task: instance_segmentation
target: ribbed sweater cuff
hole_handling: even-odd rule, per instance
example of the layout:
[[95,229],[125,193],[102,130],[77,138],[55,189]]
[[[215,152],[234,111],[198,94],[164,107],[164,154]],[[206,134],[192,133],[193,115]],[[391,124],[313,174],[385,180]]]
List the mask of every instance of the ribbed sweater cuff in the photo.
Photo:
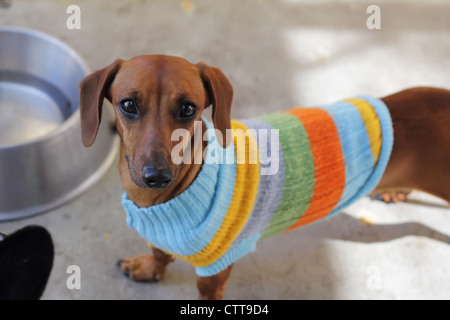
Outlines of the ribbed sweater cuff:
[[256,243],[262,235],[260,234],[255,234],[242,240],[235,246],[227,251],[221,258],[217,260],[213,263],[205,267],[197,267],[195,268],[197,276],[203,276],[203,277],[215,275],[229,266],[247,254],[256,250]]

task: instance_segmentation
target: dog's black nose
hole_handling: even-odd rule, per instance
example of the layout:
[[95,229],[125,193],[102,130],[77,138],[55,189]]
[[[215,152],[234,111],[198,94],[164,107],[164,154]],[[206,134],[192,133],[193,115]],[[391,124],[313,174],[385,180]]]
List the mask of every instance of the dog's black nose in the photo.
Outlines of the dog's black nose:
[[172,180],[172,173],[170,169],[163,168],[157,169],[152,166],[145,166],[142,170],[142,178],[144,182],[149,188],[158,189],[162,189],[167,187]]

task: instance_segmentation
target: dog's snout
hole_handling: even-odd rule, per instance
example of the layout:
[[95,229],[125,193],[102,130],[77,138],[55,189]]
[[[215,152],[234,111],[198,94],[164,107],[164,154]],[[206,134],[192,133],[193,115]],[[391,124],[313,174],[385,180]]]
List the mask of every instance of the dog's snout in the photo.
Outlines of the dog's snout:
[[142,170],[142,178],[145,184],[150,188],[157,189],[161,189],[165,188],[169,185],[172,180],[172,171],[166,168],[162,168],[158,169],[153,166],[145,166]]

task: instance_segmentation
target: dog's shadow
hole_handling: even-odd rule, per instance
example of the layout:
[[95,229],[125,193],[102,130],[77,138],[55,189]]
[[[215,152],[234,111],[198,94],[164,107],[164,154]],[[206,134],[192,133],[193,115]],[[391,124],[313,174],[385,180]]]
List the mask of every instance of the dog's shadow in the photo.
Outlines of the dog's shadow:
[[[360,257],[360,247],[351,245],[346,249],[336,251],[336,246],[341,244],[330,244],[327,240],[337,240],[363,244],[385,243],[411,236],[422,237],[450,245],[450,235],[419,222],[407,222],[384,224],[374,223],[369,225],[357,217],[345,212],[342,212],[331,217],[270,239],[259,241],[257,250],[240,264],[235,266],[236,271],[230,281],[228,296],[257,299],[334,299],[343,297],[340,288],[348,286],[346,277],[353,272],[352,279],[347,280],[354,285],[355,281],[361,280],[361,292],[352,292],[354,298],[360,295],[367,296],[369,290],[374,299],[388,293],[379,292],[380,296],[366,288],[366,268],[374,263],[382,265],[382,257],[378,256],[381,248],[369,249],[372,255]],[[365,262],[360,259],[371,257]],[[360,261],[350,263],[349,259]],[[355,250],[354,255],[350,250]]]
[[[304,235],[317,237],[320,233],[324,238],[366,243],[386,242],[408,236],[420,236],[450,244],[450,236],[427,226],[421,223],[413,222],[386,224],[378,224],[376,223],[368,225],[362,222],[360,219],[343,212],[332,218],[334,221],[324,221],[324,225],[320,226],[312,225],[304,230]],[[339,230],[336,226],[340,226]]]

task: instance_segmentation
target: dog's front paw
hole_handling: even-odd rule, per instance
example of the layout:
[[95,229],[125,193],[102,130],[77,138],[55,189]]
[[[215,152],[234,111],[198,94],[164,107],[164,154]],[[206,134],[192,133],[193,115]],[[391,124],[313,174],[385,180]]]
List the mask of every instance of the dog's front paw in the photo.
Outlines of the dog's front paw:
[[118,260],[117,265],[126,276],[135,281],[157,282],[164,278],[165,271],[167,264],[162,263],[156,259],[155,259],[153,255],[139,255],[137,256]]
[[407,197],[411,191],[401,190],[397,190],[399,191],[394,191],[379,193],[373,193],[370,198],[378,200],[388,203],[394,203],[403,202],[407,200]]

